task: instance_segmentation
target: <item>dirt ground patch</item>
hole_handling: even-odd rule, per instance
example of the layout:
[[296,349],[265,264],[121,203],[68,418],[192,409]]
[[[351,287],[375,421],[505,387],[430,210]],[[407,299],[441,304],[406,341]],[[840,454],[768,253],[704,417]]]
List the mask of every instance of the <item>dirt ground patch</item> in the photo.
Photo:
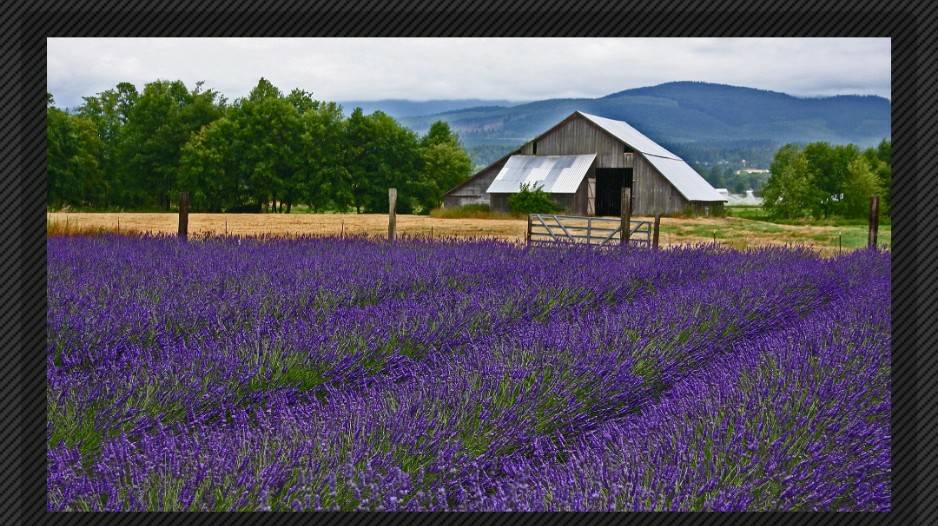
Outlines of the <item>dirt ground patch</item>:
[[[741,249],[770,245],[793,245],[810,247],[827,254],[863,247],[866,243],[866,226],[827,226],[786,225],[734,217],[720,218],[662,218],[660,240],[663,246],[715,242]],[[234,235],[251,236],[266,235],[289,236],[302,235],[325,236],[356,235],[382,236],[387,234],[387,216],[383,214],[209,214],[195,213],[189,215],[189,232],[193,235]],[[398,235],[440,238],[451,237],[493,238],[520,242],[525,239],[526,221],[522,219],[452,219],[400,214],[397,218]],[[174,213],[71,213],[56,212],[47,214],[48,232],[58,234],[103,231],[118,231],[122,233],[176,233],[178,216]],[[891,246],[891,228],[887,225],[880,228],[879,243],[887,247]]]

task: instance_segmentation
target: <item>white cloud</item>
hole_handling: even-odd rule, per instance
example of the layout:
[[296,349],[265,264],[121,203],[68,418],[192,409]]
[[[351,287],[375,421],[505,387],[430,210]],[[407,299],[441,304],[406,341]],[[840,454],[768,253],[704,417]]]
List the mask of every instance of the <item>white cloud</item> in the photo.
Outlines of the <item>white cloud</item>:
[[157,78],[180,79],[191,85],[200,80],[232,99],[246,94],[262,75],[282,89],[303,88],[326,100],[402,98],[417,100],[455,98],[530,100],[558,97],[596,97],[620,90],[678,80],[694,80],[748,86],[807,96],[839,94],[873,94],[890,97],[890,39],[845,38],[701,39],[539,38],[440,38],[436,39],[330,38],[299,39],[289,38],[49,38],[48,43],[48,87],[60,105],[74,106],[81,102],[81,96],[94,94],[125,80],[141,86]]

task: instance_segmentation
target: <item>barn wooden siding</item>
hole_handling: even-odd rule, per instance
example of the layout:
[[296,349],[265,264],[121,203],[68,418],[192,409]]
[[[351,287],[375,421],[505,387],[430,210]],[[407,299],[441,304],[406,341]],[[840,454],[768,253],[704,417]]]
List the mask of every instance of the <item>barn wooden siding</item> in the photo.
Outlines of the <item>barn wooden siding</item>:
[[723,202],[709,202],[689,201],[649,162],[642,155],[636,155],[634,160],[633,173],[632,202],[633,214],[651,216],[659,213],[663,215],[689,214],[706,216],[713,215],[722,215],[723,209]]
[[[550,195],[554,202],[563,208],[563,213],[579,215],[587,215],[588,204],[587,193],[587,182],[585,178],[577,192],[572,194],[568,193],[554,193]],[[514,194],[502,193],[492,193],[490,205],[492,211],[501,212],[509,212],[508,198]]]
[[618,140],[583,117],[576,115],[545,133],[542,137],[524,144],[517,153],[528,155],[567,155],[596,153],[595,166],[599,168],[631,168],[632,154],[624,155],[626,151],[625,146]]
[[632,199],[632,214],[649,216],[658,213],[665,215],[688,213],[700,215],[717,215],[722,213],[723,204],[718,202],[690,202],[639,153],[633,153],[629,147],[592,122],[578,114],[574,114],[537,138],[525,144],[515,151],[479,172],[463,185],[449,192],[444,198],[444,207],[451,207],[477,203],[489,204],[493,211],[508,212],[508,194],[486,194],[487,189],[510,156],[515,154],[530,155],[572,155],[596,153],[596,160],[575,194],[552,194],[553,199],[564,208],[566,213],[591,216],[595,214],[596,168],[633,168]]
[[490,203],[490,207],[492,211],[499,212],[505,212],[509,211],[508,200],[508,196],[511,194],[497,193],[492,193],[494,194],[489,194],[491,199]]
[[689,202],[641,155],[637,155],[633,163],[632,209],[634,215],[653,215],[657,213],[668,215],[683,212],[688,206]]
[[[523,145],[517,153],[527,155],[572,155],[596,153],[596,160],[575,194],[552,194],[553,199],[563,207],[566,213],[581,215],[594,215],[595,195],[595,168],[630,168],[633,162],[633,153],[626,153],[626,147],[620,141],[581,116],[575,115],[553,128],[540,137]],[[497,204],[493,198],[492,210],[503,203],[501,199]]]
[[590,188],[591,183],[595,189],[595,166],[593,166],[581,183],[577,191],[573,196],[573,201],[569,209],[574,215],[594,215],[592,212],[593,205],[588,198],[591,195]]
[[444,208],[451,208],[471,204],[484,204],[489,205],[494,209],[494,205],[490,200],[490,196],[485,192],[507,160],[509,156],[507,156],[482,170],[462,185],[452,190],[444,196]]

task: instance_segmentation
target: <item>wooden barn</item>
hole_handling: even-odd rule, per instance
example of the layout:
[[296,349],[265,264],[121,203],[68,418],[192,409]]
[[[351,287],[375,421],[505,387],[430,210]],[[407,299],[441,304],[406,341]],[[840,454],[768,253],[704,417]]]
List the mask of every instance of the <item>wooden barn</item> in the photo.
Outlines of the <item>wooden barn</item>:
[[589,216],[619,215],[622,186],[631,188],[632,214],[641,215],[689,213],[699,215],[718,214],[722,209],[726,198],[720,194],[683,160],[647,137],[625,122],[592,115],[577,111],[537,137],[482,170],[444,195],[443,207],[455,207],[470,204],[488,204],[493,211],[508,211],[508,197],[526,183],[540,187],[570,214]]

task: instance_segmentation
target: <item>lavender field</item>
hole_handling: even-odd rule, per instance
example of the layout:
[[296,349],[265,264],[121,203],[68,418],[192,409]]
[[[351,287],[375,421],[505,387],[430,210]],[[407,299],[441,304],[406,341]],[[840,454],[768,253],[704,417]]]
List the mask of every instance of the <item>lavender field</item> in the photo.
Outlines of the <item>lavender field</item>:
[[48,510],[888,510],[890,506],[890,262],[888,253],[861,251],[828,260],[806,251],[771,249],[743,252],[708,247],[602,252],[585,248],[533,249],[492,241],[403,241],[393,246],[361,239],[240,240],[223,238],[183,242],[170,237],[51,237],[48,242],[47,436]]

